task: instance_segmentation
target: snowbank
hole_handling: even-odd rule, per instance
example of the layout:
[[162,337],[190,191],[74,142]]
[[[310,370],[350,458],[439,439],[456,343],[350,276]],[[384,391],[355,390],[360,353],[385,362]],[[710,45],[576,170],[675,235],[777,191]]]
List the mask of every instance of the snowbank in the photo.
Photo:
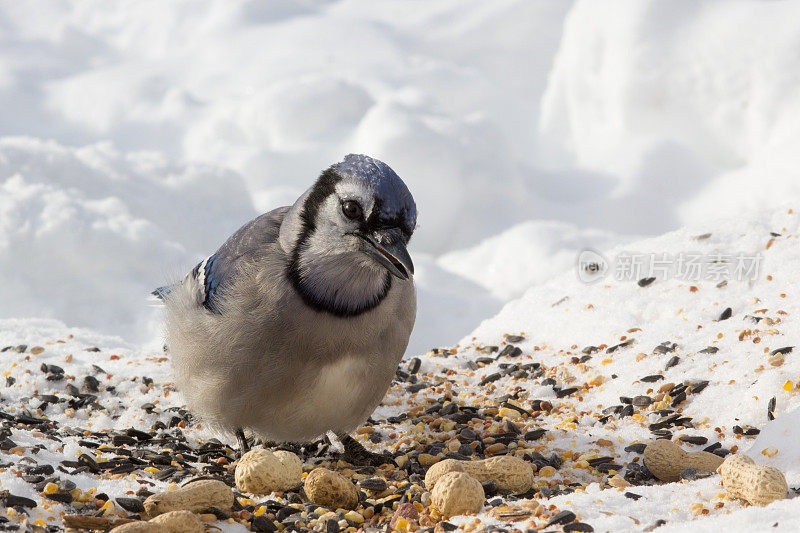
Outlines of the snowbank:
[[761,432],[750,448],[746,453],[758,464],[768,464],[788,473],[787,482],[792,486],[800,485],[800,407],[795,407],[764,426]]
[[538,285],[561,273],[574,265],[581,251],[589,249],[599,251],[607,250],[616,245],[633,239],[599,230],[582,230],[574,225],[555,221],[528,221],[514,226],[498,235],[485,240],[472,248],[450,252],[440,256],[437,262],[444,269],[464,277],[486,288],[493,294],[504,301],[521,296],[528,288]]
[[[121,153],[107,143],[76,149],[28,138],[0,138],[0,277],[5,285],[0,304],[0,317],[44,317],[61,319],[70,325],[88,327],[154,346],[161,345],[160,311],[145,300],[152,289],[189,271],[199,260],[213,252],[239,226],[257,214],[241,178],[235,173],[204,165],[176,165],[151,152]],[[426,254],[415,254],[419,303],[417,324],[408,351],[414,353],[455,342],[483,318],[498,311],[502,302],[478,285],[446,271]]]
[[151,1],[112,5],[97,0],[55,7],[45,2],[15,3],[0,6],[0,25],[6,29],[0,39],[0,100],[14,103],[0,110],[0,135],[22,134],[55,139],[69,146],[110,139],[121,150],[158,150],[171,158],[232,168],[243,176],[263,212],[292,196],[296,197],[321,170],[350,152],[365,152],[385,160],[405,179],[418,200],[423,228],[414,242],[418,250],[433,253],[475,243],[528,216],[524,215],[526,192],[520,165],[528,161],[535,138],[538,105],[570,2],[525,1],[420,3],[352,1],[329,2],[213,0],[202,5]]
[[[3,224],[15,228],[2,238],[4,250],[25,262],[3,266],[15,286],[0,306],[2,316],[49,316],[126,335],[153,330],[153,320],[130,303],[155,281],[180,273],[252,215],[292,202],[323,168],[350,152],[365,152],[388,161],[408,183],[420,207],[420,223],[411,251],[433,257],[428,264],[465,277],[500,301],[515,297],[570,265],[578,248],[608,249],[631,235],[653,235],[745,209],[767,210],[800,193],[795,151],[800,139],[798,7],[790,3],[745,1],[676,4],[649,0],[619,2],[556,2],[520,0],[418,3],[347,0],[325,2],[210,0],[200,9],[189,3],[147,1],[109,6],[99,0],[56,6],[46,2],[3,3],[0,13],[0,136],[22,136],[2,141]],[[454,334],[422,339],[415,349],[454,341],[491,313],[471,313],[460,322],[437,321],[422,308],[420,324]],[[464,281],[447,278],[465,308],[492,309],[492,298],[456,289]],[[114,305],[91,306],[84,295],[104,293]],[[54,270],[48,259],[71,252]]]
[[[765,212],[742,213],[736,218],[710,222],[611,249],[604,254],[609,267],[604,277],[592,283],[581,282],[575,268],[528,291],[461,341],[458,354],[464,363],[486,355],[482,346],[510,343],[506,335],[523,335],[513,343],[546,368],[559,368],[551,376],[577,387],[580,398],[565,411],[553,388],[535,380],[516,382],[514,389],[557,402],[562,412],[555,416],[555,427],[565,431],[563,448],[582,450],[582,440],[601,437],[620,444],[651,439],[622,420],[592,424],[591,413],[639,395],[655,395],[664,383],[709,383],[698,395],[678,404],[678,412],[692,420],[688,428],[674,428],[672,435],[700,435],[729,449],[749,454],[758,464],[772,464],[784,472],[791,488],[800,481],[800,454],[798,450],[800,409],[800,360],[796,351],[800,341],[800,301],[792,289],[798,286],[800,219],[796,205]],[[661,517],[668,521],[663,531],[717,531],[725,526],[737,531],[792,531],[799,509],[794,494],[765,508],[728,507],[717,513],[713,503],[726,501],[716,478],[694,482],[613,490],[587,489],[585,493],[559,496],[548,501],[562,508],[567,505],[598,530],[639,531]],[[491,363],[475,372],[471,382],[474,386],[504,366]],[[680,272],[681,257],[699,256],[701,270]],[[641,268],[627,270],[627,257],[641,258]],[[657,413],[642,411],[644,426],[658,419]],[[743,436],[736,427],[760,431],[759,437]],[[632,501],[622,495],[626,490],[643,497]],[[742,260],[755,268],[736,271]],[[602,448],[599,455],[615,455],[610,448]],[[511,359],[503,364],[524,363],[524,359]],[[657,376],[657,382],[641,379],[647,376]],[[685,445],[688,452],[703,449]],[[548,445],[557,446],[558,437]]]
[[565,20],[563,36],[542,102],[541,117],[542,163],[567,174],[577,168],[611,184],[614,194],[601,197],[600,213],[594,212],[597,226],[613,230],[658,233],[727,213],[778,205],[782,198],[800,195],[800,181],[795,147],[800,143],[800,96],[795,89],[800,81],[800,57],[795,53],[800,42],[800,5],[776,2],[673,2],[627,0],[617,2],[578,1]]
[[[295,197],[319,170],[349,152],[364,151],[386,160],[407,180],[420,205],[421,227],[415,243],[416,250],[436,254],[472,245],[519,222],[536,217],[627,234],[658,234],[728,211],[773,206],[783,198],[800,193],[795,153],[799,135],[798,58],[798,7],[788,2],[698,2],[679,5],[654,0],[609,2],[554,2],[518,0],[420,3],[409,9],[405,3],[353,0],[319,3],[284,1],[264,6],[251,0],[207,1],[202,10],[186,3],[141,2],[110,6],[97,0],[56,7],[44,2],[7,3],[0,7],[0,100],[0,135],[32,135],[76,147],[110,139],[120,151],[157,150],[173,161],[201,162],[234,169],[243,176],[260,212]],[[755,185],[768,178],[770,187]]]
[[191,262],[208,254],[209,243],[222,242],[234,229],[254,215],[254,209],[240,179],[232,173],[200,165],[175,165],[152,153],[120,153],[106,143],[76,149],[28,138],[0,138],[0,274],[4,287],[0,308],[0,317],[49,317],[67,320],[71,325],[88,326],[136,340],[157,340],[159,330],[152,310],[147,308],[146,297],[153,287],[191,267]]

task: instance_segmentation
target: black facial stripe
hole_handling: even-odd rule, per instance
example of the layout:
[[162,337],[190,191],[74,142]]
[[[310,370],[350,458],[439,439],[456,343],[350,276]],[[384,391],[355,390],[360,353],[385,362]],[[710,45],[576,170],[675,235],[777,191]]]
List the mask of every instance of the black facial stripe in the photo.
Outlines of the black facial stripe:
[[337,183],[341,181],[342,177],[331,168],[324,171],[320,176],[315,184],[304,205],[300,215],[303,223],[301,234],[297,242],[296,251],[301,244],[305,243],[309,235],[313,232],[316,227],[315,220],[320,207],[327,197],[334,194]]
[[372,230],[377,229],[377,225],[379,221],[380,214],[382,210],[382,200],[379,198],[375,198],[374,201],[372,210],[368,218],[365,223],[367,228]]
[[334,193],[336,184],[343,178],[331,168],[323,171],[312,189],[303,206],[300,215],[302,226],[300,234],[296,242],[287,268],[286,275],[292,285],[306,301],[305,292],[302,285],[302,278],[299,271],[299,261],[301,249],[306,246],[310,236],[316,228],[316,217],[320,207],[327,197]]

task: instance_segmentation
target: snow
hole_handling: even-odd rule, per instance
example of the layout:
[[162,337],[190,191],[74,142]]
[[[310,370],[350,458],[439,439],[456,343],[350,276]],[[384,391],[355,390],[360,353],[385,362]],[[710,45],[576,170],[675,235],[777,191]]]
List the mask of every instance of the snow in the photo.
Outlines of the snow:
[[796,196],[800,193],[795,148],[800,138],[800,98],[795,90],[800,72],[797,55],[799,6],[788,3],[739,1],[671,2],[625,0],[615,3],[578,1],[565,20],[561,44],[541,103],[542,163],[564,173],[576,167],[608,183],[612,194],[601,196],[595,226],[616,231],[626,231],[633,226],[652,235],[708,219],[710,212],[729,213],[775,205],[776,199]]
[[[250,0],[209,0],[202,10],[188,2],[140,2],[110,6],[98,1],[54,5],[40,1],[0,5],[0,119],[4,207],[1,215],[3,256],[12,258],[0,270],[14,280],[11,297],[0,300],[0,316],[48,316],[141,341],[156,342],[158,317],[137,298],[168,278],[180,275],[219,246],[226,236],[255,214],[292,202],[323,169],[349,152],[364,152],[386,160],[406,180],[417,201],[421,217],[411,252],[430,256],[439,267],[474,283],[439,275],[467,312],[444,322],[437,308],[420,307],[420,323],[432,326],[414,334],[411,351],[454,342],[500,304],[565,269],[582,248],[604,250],[638,235],[656,235],[727,213],[768,208],[799,194],[795,150],[798,134],[796,5],[774,2],[706,2],[681,4],[680,9],[656,1],[626,2],[610,10],[605,2],[480,1],[404,2],[276,2],[266,6]],[[58,243],[74,253],[53,270],[41,258],[59,255]],[[114,306],[84,304],[91,292],[107,293]],[[29,209],[45,209],[60,216],[32,216]],[[499,259],[495,251],[510,246],[518,250]]]
[[[652,437],[646,426],[659,416],[648,408],[633,416],[598,425],[590,414],[619,402],[619,396],[651,395],[662,383],[642,383],[642,376],[663,374],[665,383],[709,381],[709,385],[682,405],[682,415],[692,417],[694,427],[676,433],[700,436],[750,455],[758,464],[771,464],[784,471],[791,488],[800,483],[799,431],[800,423],[800,359],[795,351],[800,341],[800,301],[791,288],[798,285],[800,218],[797,209],[786,207],[767,213],[751,213],[634,242],[604,252],[611,265],[624,253],[665,253],[675,257],[689,249],[714,262],[718,257],[759,256],[758,271],[751,276],[725,276],[726,285],[713,278],[683,281],[670,271],[644,286],[611,270],[601,282],[581,283],[573,268],[527,291],[461,341],[450,359],[432,352],[422,356],[422,372],[454,372],[462,375],[461,396],[493,394],[477,383],[500,368],[501,359],[469,373],[464,364],[481,356],[480,346],[502,344],[507,334],[523,334],[525,339],[515,344],[566,383],[581,384],[603,377],[602,383],[582,388],[579,398],[557,398],[553,389],[537,380],[511,381],[507,377],[495,382],[495,395],[513,390],[553,402],[559,409],[536,423],[551,435],[544,445],[545,451],[591,453],[602,438],[610,442],[598,453],[611,455],[626,463],[635,456],[621,449],[631,442],[646,442]],[[62,365],[73,377],[93,372],[95,363],[108,373],[105,384],[115,386],[115,393],[99,395],[106,411],[84,410],[68,416],[63,403],[49,407],[46,416],[64,426],[79,424],[94,431],[150,426],[156,420],[168,421],[170,407],[183,405],[179,393],[165,393],[173,388],[168,358],[117,338],[67,326],[52,319],[0,319],[0,346],[41,343],[46,350],[37,356],[10,351],[3,354],[17,383],[4,391],[5,410],[19,404],[35,409],[40,401],[30,398],[31,392],[61,394],[64,384],[47,381],[39,368],[42,363]],[[697,530],[791,531],[800,515],[800,499],[789,498],[758,509],[726,498],[717,478],[619,489],[605,488],[567,462],[558,475],[587,482],[585,490],[550,498],[546,503],[575,512],[598,531],[637,531],[661,518],[667,520],[664,531]],[[374,416],[378,419],[405,411],[405,387],[394,388]],[[38,461],[59,461],[77,454],[81,447],[70,441],[37,457]],[[21,496],[38,497],[27,484],[1,473],[3,485]],[[105,480],[101,489],[114,496],[137,488],[128,481]],[[582,365],[569,362],[586,345],[600,346],[600,351]],[[185,428],[191,443],[216,436],[200,426]],[[436,298],[442,312],[457,311],[444,290]],[[29,431],[15,430],[12,438],[20,444],[37,442]],[[734,425],[760,428],[758,437],[735,435]],[[775,367],[771,353],[786,346],[796,347]],[[658,355],[652,349],[667,340],[678,344],[673,352]],[[145,414],[134,407],[149,401],[159,406],[155,413]],[[492,524],[503,524],[486,508],[477,518]],[[90,488],[94,478],[75,475],[79,488]],[[424,273],[439,272],[429,283],[438,285],[444,272],[426,265]],[[775,397],[775,421],[767,421],[768,402]],[[627,339],[635,340],[610,352],[604,348]],[[679,364],[665,370],[666,361],[675,354]],[[411,431],[409,422],[387,427]],[[642,496],[636,502],[623,495],[625,491]],[[720,317],[724,308],[731,307],[731,318]],[[709,345],[718,349],[714,354],[700,352]],[[155,379],[149,386],[141,381],[147,374]],[[100,353],[84,350],[98,345]],[[453,523],[469,523],[466,517]]]
[[[792,487],[800,484],[800,439],[800,408],[796,407],[766,425],[746,454],[759,464],[765,464],[773,466],[787,473],[787,481]],[[773,450],[778,450],[778,454],[772,455]]]
[[[432,253],[471,244],[523,219],[524,195],[515,200],[517,211],[496,220],[487,210],[503,208],[510,200],[497,186],[525,190],[519,166],[527,158],[538,115],[538,104],[561,32],[559,23],[571,4],[531,1],[414,3],[353,1],[331,2],[282,1],[265,6],[253,0],[210,0],[201,10],[190,2],[163,3],[156,0],[110,6],[99,0],[52,8],[48,2],[6,3],[0,9],[3,31],[0,55],[0,99],[19,104],[0,110],[0,134],[23,134],[53,139],[70,146],[110,139],[120,150],[158,150],[172,159],[219,165],[240,172],[262,211],[275,207],[276,195],[289,187],[296,198],[321,170],[350,152],[365,152],[389,162],[414,192],[426,230],[414,239],[418,250]],[[468,221],[460,214],[477,206],[479,199],[487,214]]]
[[[694,433],[708,437],[711,443],[724,433],[723,446],[737,445],[759,464],[770,464],[783,470],[791,487],[800,481],[800,456],[798,450],[800,419],[800,397],[795,386],[800,375],[800,363],[793,349],[776,368],[767,361],[774,350],[800,342],[797,323],[798,303],[790,288],[798,284],[798,231],[800,223],[796,210],[786,207],[768,214],[756,213],[687,228],[656,238],[626,244],[606,252],[607,259],[626,253],[665,253],[675,257],[684,252],[693,251],[712,261],[715,257],[760,256],[759,271],[755,279],[731,279],[721,288],[715,278],[686,281],[663,275],[644,288],[635,283],[641,276],[628,280],[616,278],[612,270],[601,282],[588,285],[580,281],[574,269],[527,291],[461,341],[464,360],[477,356],[468,346],[500,343],[505,334],[525,334],[522,350],[541,347],[534,359],[550,367],[584,346],[612,345],[632,337],[635,341],[611,354],[597,354],[603,364],[588,371],[573,368],[579,383],[587,381],[596,371],[610,380],[582,398],[584,407],[615,404],[618,397],[644,394],[652,385],[639,381],[643,375],[663,374],[667,382],[710,380],[708,388],[682,412],[695,420]],[[691,519],[692,531],[716,531],[725,526],[737,531],[793,530],[799,508],[796,500],[779,501],[765,509],[745,508],[696,519],[688,505],[717,501],[718,479],[691,482],[689,487],[674,484],[633,490],[644,497],[635,503],[614,490],[559,496],[549,500],[561,508],[580,509],[579,515],[599,531],[634,531],[664,517],[670,523],[658,531],[683,531]],[[667,340],[677,343],[678,365],[663,371],[670,355],[650,354],[655,346]],[[761,427],[762,433],[751,443],[730,437],[734,425]],[[642,438],[634,429],[619,427],[605,438],[627,442]],[[754,324],[750,316],[780,318],[775,327]],[[548,387],[530,385],[534,397],[554,397]],[[776,420],[767,422],[767,407],[771,397],[776,398]],[[587,435],[573,435],[572,439],[606,436],[604,430],[594,429]],[[475,382],[498,369],[491,365],[476,375]],[[726,320],[718,320],[724,308],[732,307],[732,317]],[[718,348],[716,355],[699,353],[707,345]],[[788,380],[791,390],[783,388]]]
[[[586,405],[615,403],[617,397],[641,394],[651,385],[638,381],[641,376],[662,373],[667,381],[707,380],[711,382],[701,398],[683,409],[684,414],[707,423],[695,424],[696,432],[714,441],[717,427],[728,434],[734,425],[751,425],[763,429],[753,443],[735,442],[759,464],[770,464],[783,470],[791,487],[800,482],[800,456],[798,450],[800,419],[800,397],[795,386],[800,375],[800,361],[792,350],[778,368],[767,362],[772,350],[800,343],[796,316],[800,310],[791,288],[798,284],[798,231],[800,223],[796,210],[786,207],[770,213],[744,214],[737,218],[685,228],[657,238],[628,244],[606,252],[609,259],[624,252],[677,254],[693,250],[712,260],[720,254],[727,257],[761,255],[757,279],[730,280],[721,288],[713,278],[687,282],[667,276],[658,277],[650,286],[641,287],[633,280],[617,280],[611,271],[603,281],[588,285],[580,282],[574,269],[529,290],[462,340],[461,345],[498,343],[505,333],[524,333],[530,341],[547,348],[536,356],[543,364],[556,364],[571,347],[614,343],[633,336],[635,343],[605,357],[603,375],[617,375],[584,401]],[[557,497],[551,501],[584,510],[584,518],[598,530],[623,531],[633,527],[627,515],[642,521],[658,516],[672,522],[663,531],[681,531],[689,518],[687,495],[694,502],[712,499],[720,489],[716,480],[693,481],[691,491],[673,485],[636,491],[646,498],[633,503],[614,491]],[[794,528],[792,518],[800,509],[793,499],[774,504],[766,510],[740,509],[729,515],[691,521],[693,531],[716,531],[725,526],[738,530],[771,530],[772,523],[780,524],[774,529],[789,531]],[[636,353],[647,353],[666,340],[677,342],[678,365],[664,372],[664,365],[670,354],[634,360]],[[747,316],[777,317],[781,320],[775,328],[753,323]],[[767,423],[767,404],[773,396],[776,400],[776,420]],[[732,307],[732,317],[717,321],[725,307]],[[709,345],[720,351],[710,356],[698,352]],[[622,430],[616,434],[629,441],[637,437]],[[544,394],[544,387],[533,389],[538,398]],[[604,511],[620,515],[604,518]],[[792,390],[783,388],[788,380]]]
[[630,239],[606,231],[591,229],[583,230],[572,224],[554,221],[528,221],[514,226],[498,235],[487,239],[472,248],[450,252],[439,257],[438,264],[443,268],[483,286],[498,298],[505,300],[521,296],[529,287],[536,286],[563,272],[575,264],[579,251],[587,250],[604,251]]
[[[186,272],[256,214],[293,202],[324,168],[353,151],[384,159],[405,180],[417,201],[421,219],[412,243],[420,310],[407,355],[458,343],[466,359],[473,339],[497,343],[504,333],[525,331],[554,363],[569,346],[613,344],[625,336],[637,339],[599,371],[619,377],[592,392],[595,403],[610,403],[646,372],[663,371],[663,360],[652,355],[632,365],[629,352],[646,351],[668,339],[678,343],[679,365],[665,372],[667,380],[712,379],[712,386],[685,410],[693,416],[711,416],[722,428],[747,423],[763,429],[748,452],[757,461],[783,468],[791,485],[800,484],[797,394],[781,387],[800,378],[793,352],[779,368],[768,365],[765,350],[796,345],[797,217],[800,178],[796,153],[800,140],[800,41],[800,6],[787,2],[730,1],[674,2],[644,0],[551,2],[526,0],[413,2],[209,0],[205,2],[59,3],[37,1],[0,3],[0,307],[0,345],[73,337],[70,346],[95,344],[150,369],[147,355],[161,346],[161,311],[146,304],[148,291]],[[635,502],[612,490],[559,497],[582,509],[598,530],[635,530],[626,516],[670,518],[661,531],[679,531],[690,519],[695,530],[789,530],[798,513],[794,500],[704,517],[671,510],[690,502],[685,484],[643,489],[649,497]],[[688,280],[661,274],[647,287],[613,276],[621,256],[650,253],[760,256],[757,279],[733,280],[718,289],[715,279]],[[582,283],[575,271],[580,250],[600,252],[613,269],[595,284]],[[764,308],[780,333],[737,340],[745,329],[767,329],[742,319]],[[693,499],[709,499],[719,490],[711,480],[690,483]],[[775,395],[778,419],[765,421],[766,402]],[[97,420],[99,426],[134,424],[120,411],[121,420]],[[90,364],[91,353],[75,353],[76,365]],[[714,357],[697,353],[707,345],[721,349]],[[732,319],[713,321],[729,306]],[[132,377],[122,363],[114,371]]]
[[[207,242],[222,242],[232,230],[256,214],[240,179],[218,169],[200,165],[175,165],[152,153],[121,153],[106,143],[75,149],[31,138],[0,138],[0,258],[0,276],[5,281],[0,316],[67,318],[73,325],[89,325],[136,340],[157,339],[157,314],[147,307],[146,295],[164,280],[190,268],[191,261],[208,253],[203,249]],[[201,204],[206,214],[187,225],[187,217]]]
[[[146,301],[150,291],[171,279],[179,278],[220,245],[237,228],[257,214],[243,181],[237,174],[204,164],[178,165],[153,152],[121,153],[107,142],[71,149],[55,142],[21,137],[0,138],[0,259],[0,276],[6,283],[0,303],[0,316],[61,318],[76,326],[87,326],[157,347],[162,341],[161,310]],[[482,318],[497,311],[502,302],[477,284],[448,274],[430,257],[420,252],[415,259],[419,289],[418,324],[409,347],[411,354],[439,345],[452,344]]]

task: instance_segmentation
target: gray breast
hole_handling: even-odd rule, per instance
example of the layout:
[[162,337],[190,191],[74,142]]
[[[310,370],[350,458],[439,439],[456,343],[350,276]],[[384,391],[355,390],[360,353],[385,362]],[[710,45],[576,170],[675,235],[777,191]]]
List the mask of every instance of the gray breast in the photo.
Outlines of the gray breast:
[[[226,281],[217,294],[218,315],[197,304],[196,293],[198,287],[182,286],[167,300],[167,339],[180,388],[191,408],[209,424],[230,431],[238,427],[248,428],[271,440],[307,441],[329,430],[349,431],[364,421],[382,399],[406,347],[416,314],[415,289],[411,280],[396,280],[381,306],[357,317],[341,318],[309,308],[284,278],[288,256],[277,241],[277,230],[286,208],[264,215],[262,231],[234,235],[228,243],[228,253],[237,257],[235,269],[226,270]],[[257,232],[260,243],[255,248],[250,240]]]

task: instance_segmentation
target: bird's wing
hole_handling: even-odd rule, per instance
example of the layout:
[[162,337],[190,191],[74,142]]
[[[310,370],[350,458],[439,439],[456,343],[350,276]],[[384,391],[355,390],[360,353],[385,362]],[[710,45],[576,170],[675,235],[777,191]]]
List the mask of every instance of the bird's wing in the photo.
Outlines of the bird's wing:
[[[289,207],[282,207],[259,216],[247,223],[234,233],[216,252],[199,263],[190,271],[180,283],[192,279],[198,283],[200,290],[200,303],[210,311],[217,312],[215,305],[215,298],[220,290],[231,280],[241,264],[248,259],[256,259],[265,246],[273,243],[277,240],[281,223]],[[162,301],[177,285],[158,287],[151,294]]]

